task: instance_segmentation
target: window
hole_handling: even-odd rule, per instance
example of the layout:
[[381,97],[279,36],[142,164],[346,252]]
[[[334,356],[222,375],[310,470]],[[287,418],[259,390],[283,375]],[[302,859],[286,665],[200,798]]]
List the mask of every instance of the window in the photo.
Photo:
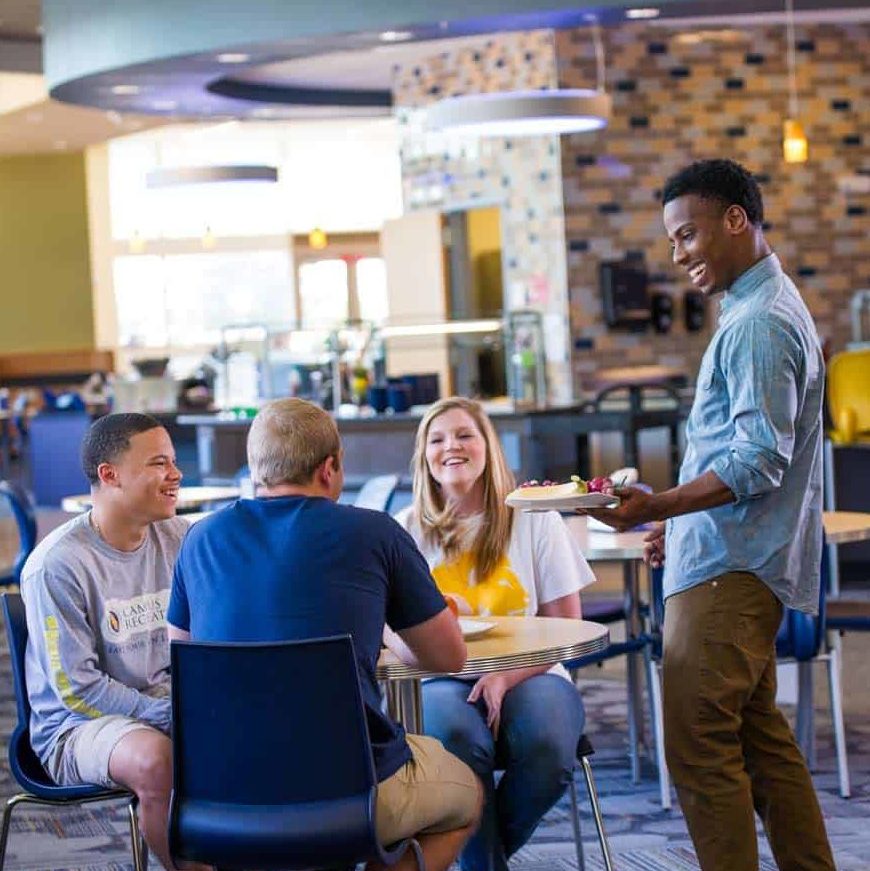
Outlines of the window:
[[120,346],[148,347],[210,345],[219,341],[221,326],[243,324],[262,324],[274,329],[286,329],[295,321],[295,314],[289,253],[285,250],[250,250],[248,251],[119,256],[114,259],[114,275]]
[[348,272],[347,263],[342,259],[321,259],[301,264],[299,268],[299,290],[302,326],[307,329],[328,328],[340,325],[349,318]]
[[363,320],[381,324],[388,318],[389,310],[387,288],[386,266],[382,257],[363,257],[356,262],[356,284],[360,318]]

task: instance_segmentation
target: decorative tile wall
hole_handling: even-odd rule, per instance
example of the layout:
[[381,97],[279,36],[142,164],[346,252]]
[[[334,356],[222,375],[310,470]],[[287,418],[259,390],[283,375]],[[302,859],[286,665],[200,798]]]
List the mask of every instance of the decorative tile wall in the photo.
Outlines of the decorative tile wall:
[[[682,323],[682,293],[690,286],[672,265],[661,223],[660,190],[666,177],[694,159],[729,156],[754,171],[764,193],[767,237],[799,287],[831,351],[841,350],[850,339],[848,302],[854,290],[870,287],[870,182],[870,26],[863,24],[797,24],[797,71],[800,111],[811,146],[808,164],[786,166],[781,157],[781,126],[787,107],[786,45],[784,27],[761,26],[711,30],[701,35],[672,27],[637,24],[604,30],[608,88],[613,100],[613,119],[605,132],[562,138],[562,168],[574,373],[578,387],[600,366],[651,363],[678,366],[693,376],[717,315],[718,303],[708,303],[706,330],[688,334]],[[620,259],[629,251],[643,251],[655,290],[675,296],[675,327],[669,335],[608,331],[604,324],[598,284],[598,267],[601,260]],[[574,87],[594,87],[594,52],[588,29],[555,33],[559,85]]]
[[561,152],[558,137],[468,139],[458,140],[424,131],[425,106],[444,97],[468,93],[549,88],[556,86],[556,64],[553,34],[550,30],[495,35],[476,44],[446,51],[394,69],[393,88],[398,119],[403,131],[401,156],[405,209],[437,208],[444,211],[494,205],[500,205],[506,306],[509,310],[534,309],[543,314],[547,353],[548,390],[551,401],[570,401],[573,391],[567,311],[568,306]]

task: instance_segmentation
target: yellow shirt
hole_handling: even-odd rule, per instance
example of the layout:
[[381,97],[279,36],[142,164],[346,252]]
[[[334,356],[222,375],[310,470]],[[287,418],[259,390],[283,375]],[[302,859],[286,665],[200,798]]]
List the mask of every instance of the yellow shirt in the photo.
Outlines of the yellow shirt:
[[526,614],[529,601],[529,596],[507,557],[503,556],[494,569],[480,581],[476,581],[472,551],[464,551],[451,561],[439,563],[432,568],[432,575],[440,591],[461,596],[468,602],[474,613],[479,615],[518,616]]

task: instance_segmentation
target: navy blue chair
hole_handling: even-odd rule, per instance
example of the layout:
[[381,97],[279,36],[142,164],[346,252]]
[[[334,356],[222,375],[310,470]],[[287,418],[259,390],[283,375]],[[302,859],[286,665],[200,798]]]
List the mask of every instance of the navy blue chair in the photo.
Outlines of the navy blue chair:
[[0,833],[0,871],[4,868],[7,842],[13,810],[18,804],[27,803],[54,806],[67,806],[123,798],[127,803],[133,858],[134,871],[147,871],[148,859],[147,847],[139,832],[136,795],[125,791],[106,789],[98,785],[58,786],[51,781],[31,747],[29,729],[31,711],[25,681],[24,660],[27,641],[27,625],[24,605],[20,595],[7,593],[2,596],[17,708],[17,723],[9,740],[8,753],[10,769],[17,782],[25,791],[9,799],[5,805]]
[[35,547],[37,535],[37,524],[33,506],[27,494],[18,486],[6,481],[0,481],[0,500],[8,505],[17,527],[19,542],[19,547],[10,569],[0,574],[0,586],[15,584],[19,582],[21,571],[27,558]]
[[272,869],[353,868],[357,862],[375,860],[391,866],[411,847],[415,852],[420,870],[425,871],[422,854],[416,840],[407,840],[386,848],[377,841],[375,822],[377,784],[353,645],[349,635],[303,641],[238,644],[175,642],[171,644],[174,784],[170,807],[169,844],[174,861],[200,861],[231,871],[253,868]]
[[[826,628],[826,601],[828,582],[827,548],[822,548],[819,615],[812,615],[792,609],[785,609],[776,640],[777,662],[797,662],[799,689],[796,730],[796,737],[811,765],[811,754],[813,719],[812,690],[812,664],[819,662],[826,663],[829,682],[831,711],[838,764],[839,788],[842,797],[847,798],[851,795],[847,762],[841,688],[839,655],[836,649],[824,650]],[[663,586],[663,569],[652,569],[651,574],[651,599],[650,654],[654,670],[658,671],[661,659],[661,633],[664,617]],[[660,765],[660,776],[668,777],[662,749]],[[663,721],[656,732],[663,736]]]
[[815,764],[814,754],[812,668],[814,663],[823,662],[826,666],[829,688],[829,696],[837,762],[840,795],[845,799],[851,796],[847,757],[842,698],[840,653],[838,647],[832,646],[826,649],[825,642],[827,630],[827,599],[829,584],[829,549],[823,546],[822,551],[819,608],[817,616],[786,608],[776,641],[777,659],[781,662],[794,661],[797,665],[799,685],[796,730],[796,737],[811,768]]
[[[626,623],[626,640],[612,642],[602,651],[565,662],[565,666],[574,677],[578,669],[593,665],[598,665],[610,659],[623,656],[631,657],[642,655],[644,660],[657,765],[659,773],[660,795],[663,809],[668,810],[671,806],[671,797],[663,749],[663,721],[661,687],[651,654],[651,648],[654,640],[648,632],[641,632],[632,637]],[[607,623],[625,620],[627,612],[624,602],[611,599],[602,602],[602,606],[596,610],[594,598],[583,602],[583,619]],[[640,714],[636,709],[634,694],[629,680],[627,690],[629,737],[629,746],[633,775],[637,779],[640,766],[638,751],[638,738],[635,724]]]

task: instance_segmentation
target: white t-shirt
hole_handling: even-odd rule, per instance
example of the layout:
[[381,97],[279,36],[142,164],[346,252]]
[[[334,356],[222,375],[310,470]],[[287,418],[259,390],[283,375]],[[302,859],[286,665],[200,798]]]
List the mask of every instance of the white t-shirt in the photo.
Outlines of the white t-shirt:
[[[469,548],[448,562],[440,545],[427,545],[423,540],[420,528],[410,506],[395,515],[395,519],[411,534],[425,558],[440,591],[463,596],[477,616],[535,616],[540,606],[578,591],[597,580],[558,512],[515,512],[508,552],[487,578],[481,580],[476,577],[471,546],[483,518],[482,514],[467,519],[463,539]],[[549,671],[568,678],[567,672],[560,664]]]
[[463,539],[470,547],[448,562],[440,545],[426,545],[412,509],[408,507],[396,515],[396,520],[411,534],[426,559],[435,580],[442,593],[454,593],[466,599],[476,615],[517,616],[537,614],[540,606],[580,590],[594,581],[595,577],[575,541],[557,512],[515,513],[508,553],[486,579],[477,579],[470,548],[483,517],[478,515],[468,519]]

